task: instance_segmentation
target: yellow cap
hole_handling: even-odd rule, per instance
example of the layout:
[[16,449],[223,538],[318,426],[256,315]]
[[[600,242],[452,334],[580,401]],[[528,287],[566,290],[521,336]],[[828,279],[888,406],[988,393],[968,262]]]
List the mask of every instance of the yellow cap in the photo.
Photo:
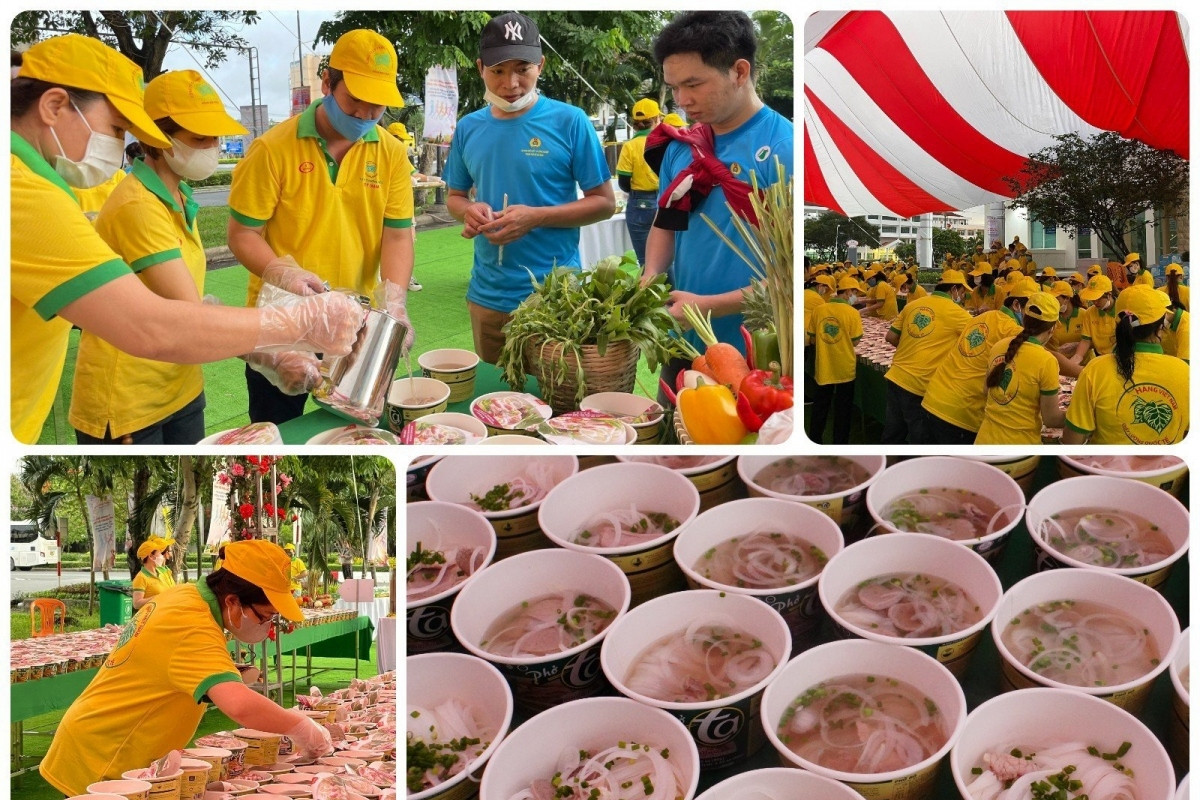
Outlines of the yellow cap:
[[335,44],[329,60],[329,66],[342,72],[347,89],[357,99],[370,104],[394,107],[404,107],[404,102],[396,84],[398,65],[396,52],[391,42],[376,32],[364,29],[356,29],[343,34]]
[[861,286],[858,280],[851,276],[848,275],[841,278],[837,285],[837,291],[856,290],[860,290]]
[[295,546],[291,543],[287,543],[283,545],[284,550],[291,552],[295,552]]
[[1008,296],[1013,297],[1017,297],[1028,298],[1042,290],[1032,278],[1024,277],[1016,282],[1008,291]]
[[1046,292],[1039,291],[1031,295],[1026,301],[1023,312],[1024,316],[1047,322],[1057,321],[1060,313],[1060,304],[1054,296]]
[[1144,284],[1135,284],[1125,289],[1118,295],[1115,305],[1115,310],[1121,316],[1132,315],[1134,326],[1156,322],[1164,317],[1171,302],[1169,297],[1164,293]]
[[900,272],[893,275],[889,280],[890,283],[898,287],[904,284],[908,278],[908,274],[904,272]]
[[638,120],[652,119],[661,115],[661,111],[658,103],[654,100],[649,98],[645,98],[638,101],[633,105],[632,112],[633,119]]
[[831,289],[836,290],[837,286],[836,282],[832,276],[825,274],[820,274],[813,280],[818,284],[823,285]]
[[1094,301],[1103,295],[1112,291],[1113,285],[1111,281],[1107,276],[1098,274],[1092,276],[1088,282],[1086,287],[1081,290],[1079,295],[1082,300],[1087,301]]
[[1057,271],[1052,267],[1045,267],[1040,271],[1039,275],[1045,277],[1057,277]]
[[1127,256],[1122,266],[1129,266],[1132,262],[1141,262],[1140,254],[1136,252],[1130,252]]
[[300,621],[304,616],[291,593],[290,569],[291,563],[286,552],[279,546],[269,541],[253,539],[225,544],[224,549],[225,557],[221,568],[259,587],[281,616],[290,621]]
[[130,123],[129,129],[139,140],[153,147],[167,148],[172,145],[144,109],[144,77],[142,69],[125,56],[96,39],[76,34],[67,34],[39,42],[24,53],[18,75],[73,88],[102,93]]
[[687,124],[683,118],[678,113],[671,112],[664,116],[663,122],[672,126],[681,128],[686,126]]
[[957,284],[965,287],[967,284],[964,274],[958,270],[947,269],[942,274],[939,283],[948,284]]
[[1086,273],[1089,276],[1093,276],[1101,274],[1102,268],[1098,264],[1094,264],[1090,267],[1089,267]]
[[214,88],[195,70],[178,70],[159,75],[145,86],[145,111],[154,120],[169,117],[187,131],[202,136],[216,137],[248,134],[248,130],[226,112],[223,104]]
[[1058,280],[1050,284],[1045,290],[1056,297],[1069,298],[1074,295],[1074,291],[1071,286],[1067,281]]
[[1182,275],[1184,271],[1181,265],[1176,263],[1171,263],[1165,268],[1164,273],[1166,275],[1171,275],[1173,274]]
[[1076,282],[1077,283],[1082,284],[1086,283],[1084,277],[1077,272],[1073,272],[1068,275],[1066,279],[1068,283]]
[[985,263],[979,265],[969,273],[971,276],[978,277],[992,273],[992,267]]
[[156,537],[150,537],[144,541],[137,549],[137,557],[139,561],[143,561],[154,552],[163,550],[161,540]]
[[400,122],[392,122],[387,128],[388,132],[392,134],[401,140],[411,144],[415,143],[415,138],[411,133],[407,131],[406,126]]

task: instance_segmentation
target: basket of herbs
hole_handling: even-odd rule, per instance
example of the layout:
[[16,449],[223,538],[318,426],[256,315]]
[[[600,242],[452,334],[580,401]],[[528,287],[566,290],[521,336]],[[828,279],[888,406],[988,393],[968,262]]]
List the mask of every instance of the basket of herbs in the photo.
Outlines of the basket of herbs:
[[528,373],[537,379],[543,397],[557,414],[575,410],[586,395],[607,391],[630,392],[634,389],[638,360],[644,355],[651,372],[671,357],[679,354],[678,327],[666,307],[669,291],[664,274],[642,285],[634,262],[627,257],[612,256],[585,270],[556,266],[540,284],[533,278],[534,291],[513,313],[504,330],[506,338],[498,363],[509,386],[522,387]]

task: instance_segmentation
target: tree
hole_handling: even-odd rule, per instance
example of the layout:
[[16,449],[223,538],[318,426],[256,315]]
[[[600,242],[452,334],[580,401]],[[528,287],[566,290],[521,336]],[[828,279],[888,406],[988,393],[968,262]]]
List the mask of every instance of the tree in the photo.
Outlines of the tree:
[[[648,58],[649,42],[662,27],[667,15],[656,11],[532,11],[527,14],[537,22],[541,34],[553,48],[543,46],[547,63],[538,87],[546,95],[583,108],[590,113],[606,101],[625,109],[640,97],[662,93],[660,72]],[[335,19],[321,24],[315,43],[333,44],[343,33],[356,28],[367,28],[378,31],[396,46],[399,59],[399,85],[407,95],[422,93],[427,69],[433,65],[455,66],[459,71],[459,108],[466,113],[483,106],[483,86],[475,68],[480,33],[489,18],[502,12],[469,11],[355,11],[339,13]]]
[[845,241],[850,240],[859,240],[876,247],[880,244],[878,227],[867,222],[864,215],[852,219],[833,211],[825,210],[815,219],[806,219],[804,226],[804,244],[806,252],[813,252],[818,259],[827,261],[845,257]]
[[1189,163],[1171,151],[1155,149],[1137,140],[1123,138],[1114,132],[1102,132],[1087,140],[1074,133],[1055,136],[1056,144],[1033,153],[1018,175],[1003,178],[1016,195],[1008,208],[1026,208],[1030,218],[1048,224],[1053,223],[1073,237],[1083,227],[1096,233],[1107,248],[1123,257],[1129,253],[1126,238],[1138,216],[1152,209],[1176,213],[1186,208],[1189,188]]
[[751,15],[759,30],[758,50],[756,56],[757,65],[756,88],[763,102],[788,119],[794,119],[794,50],[792,21],[786,13],[774,11],[757,11]]
[[957,258],[963,256],[967,251],[967,243],[956,230],[933,227],[932,232],[932,243],[934,258],[944,257],[946,253],[951,253]]
[[249,43],[235,33],[236,27],[254,24],[260,17],[255,11],[216,11],[178,10],[174,11],[28,11],[17,14],[12,22],[10,38],[12,46],[35,42],[50,36],[73,32],[96,38],[113,47],[140,66],[147,82],[162,73],[162,64],[171,43],[184,45],[201,54],[206,68],[213,68],[226,60],[231,50],[247,48]]

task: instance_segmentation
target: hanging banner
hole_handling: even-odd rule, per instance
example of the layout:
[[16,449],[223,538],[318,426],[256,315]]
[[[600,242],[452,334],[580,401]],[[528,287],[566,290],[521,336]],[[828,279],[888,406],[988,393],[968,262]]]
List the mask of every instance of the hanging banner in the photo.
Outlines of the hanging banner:
[[[230,484],[221,480],[224,473],[218,473],[214,478],[212,491],[211,514],[206,542],[206,547],[214,551],[219,547],[221,542],[229,538],[230,522],[230,511],[227,503],[230,491]],[[225,476],[227,481],[229,476]]]
[[457,123],[459,101],[456,68],[436,66],[428,70],[425,82],[424,95],[424,126],[421,139],[427,141],[450,141]]
[[292,541],[297,553],[301,553],[302,518],[298,513],[293,523],[292,530]]
[[85,497],[89,522],[91,526],[93,542],[93,569],[100,570],[111,569],[115,567],[116,546],[115,541],[115,520],[114,505],[111,497],[99,498],[89,495]]
[[291,88],[291,101],[290,116],[296,116],[305,111],[312,102],[311,98],[312,90],[312,86],[301,86]]
[[371,538],[368,548],[367,561],[378,566],[386,565],[388,556],[387,551],[387,509],[384,509],[380,524],[376,529]]

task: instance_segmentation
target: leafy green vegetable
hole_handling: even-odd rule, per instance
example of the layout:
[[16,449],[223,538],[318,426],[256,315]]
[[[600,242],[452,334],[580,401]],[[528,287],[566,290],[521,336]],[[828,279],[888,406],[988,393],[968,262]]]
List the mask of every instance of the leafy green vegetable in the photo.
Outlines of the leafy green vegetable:
[[[540,359],[553,358],[553,362],[544,366],[541,378],[543,397],[553,397],[556,387],[566,381],[570,355],[575,356],[576,403],[588,394],[582,361],[583,346],[593,345],[602,357],[611,342],[629,341],[644,354],[651,372],[670,358],[683,355],[676,322],[667,309],[668,288],[665,275],[657,275],[642,287],[639,275],[622,269],[625,258],[612,256],[597,263],[592,269],[580,270],[570,267],[555,267],[540,284],[531,275],[534,291],[513,313],[509,322],[504,326],[505,340],[498,362],[506,382],[518,392],[526,380],[526,345],[534,345]],[[559,344],[562,349],[546,346]]]

